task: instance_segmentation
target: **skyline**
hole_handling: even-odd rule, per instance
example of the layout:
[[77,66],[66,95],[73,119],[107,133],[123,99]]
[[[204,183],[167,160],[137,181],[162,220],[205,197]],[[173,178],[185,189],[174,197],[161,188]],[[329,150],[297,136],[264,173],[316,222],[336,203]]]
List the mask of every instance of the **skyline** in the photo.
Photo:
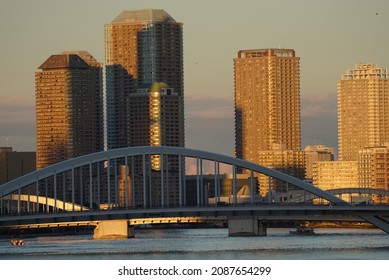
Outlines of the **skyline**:
[[206,4],[205,0],[187,4],[177,1],[141,1],[133,3],[126,1],[114,1],[107,3],[103,1],[61,2],[38,0],[33,3],[18,1],[0,2],[0,32],[3,43],[0,47],[0,59],[2,66],[0,74],[0,146],[11,146],[16,150],[35,150],[35,105],[34,74],[42,61],[50,55],[68,50],[86,50],[100,62],[104,62],[104,24],[108,24],[123,10],[151,8],[163,9],[177,21],[183,23],[184,44],[185,120],[186,146],[231,155],[234,149],[233,61],[239,50],[270,48],[292,48],[301,59],[300,68],[302,132],[302,149],[305,145],[322,144],[337,148],[337,83],[343,73],[360,62],[372,63],[384,68],[389,66],[387,51],[389,47],[389,38],[384,34],[388,25],[389,4],[384,1],[320,1],[314,2],[301,0],[290,3],[286,0],[269,3],[265,1],[244,1],[220,7],[221,0]]

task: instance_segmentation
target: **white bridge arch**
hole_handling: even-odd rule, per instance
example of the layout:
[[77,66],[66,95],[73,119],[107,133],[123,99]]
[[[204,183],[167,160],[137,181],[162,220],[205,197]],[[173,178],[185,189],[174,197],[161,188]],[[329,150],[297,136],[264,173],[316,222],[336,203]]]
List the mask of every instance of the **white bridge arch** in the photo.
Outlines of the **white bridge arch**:
[[[11,181],[0,186],[0,193],[2,197],[12,193],[50,177],[66,172],[70,172],[78,168],[100,162],[104,162],[121,158],[126,159],[130,157],[137,156],[156,155],[174,155],[179,158],[194,158],[200,160],[206,160],[246,169],[256,173],[260,173],[268,176],[288,183],[326,200],[336,205],[342,205],[347,202],[320,189],[313,185],[281,172],[254,163],[224,155],[205,151],[179,147],[155,146],[140,146],[138,147],[131,147],[99,152],[75,158],[51,165],[47,167],[28,174]],[[184,175],[183,170],[178,173]],[[142,164],[145,165],[145,159]]]
[[[343,200],[304,181],[272,169],[254,163],[224,155],[198,150],[179,147],[153,146],[123,148],[99,152],[75,158],[52,165],[40,170],[30,173],[0,186],[0,203],[1,215],[8,215],[12,209],[19,214],[25,212],[53,212],[65,210],[69,211],[94,211],[96,202],[101,210],[100,188],[107,188],[106,204],[108,209],[117,207],[117,197],[111,197],[112,189],[117,190],[118,168],[117,164],[123,165],[127,168],[134,170],[134,160],[136,156],[138,167],[142,172],[139,176],[142,183],[137,187],[142,190],[143,202],[141,206],[145,208],[150,206],[146,192],[147,178],[147,168],[151,169],[151,163],[147,167],[147,160],[151,162],[152,156],[158,156],[160,161],[164,162],[169,160],[168,155],[178,163],[177,175],[179,204],[174,206],[185,207],[185,158],[191,158],[196,160],[197,168],[197,207],[204,206],[199,198],[201,192],[202,160],[214,162],[215,172],[215,179],[219,172],[219,163],[226,164],[232,166],[233,179],[232,188],[233,204],[236,205],[237,199],[236,181],[237,169],[244,169],[250,173],[250,178],[254,178],[254,173],[260,173],[287,183],[330,202],[334,206],[350,205]],[[168,175],[169,170],[162,164],[160,168],[160,202],[158,206],[162,208],[171,206],[165,196],[169,186],[165,179]],[[359,217],[373,224],[389,233],[389,223],[378,216],[361,212]],[[128,188],[129,182],[125,175],[126,203],[125,207],[128,208],[128,199],[130,192]],[[99,170],[101,166],[105,166],[104,177]],[[253,191],[253,182],[249,185]],[[42,207],[41,202],[47,203]],[[12,197],[12,200],[6,198]]]

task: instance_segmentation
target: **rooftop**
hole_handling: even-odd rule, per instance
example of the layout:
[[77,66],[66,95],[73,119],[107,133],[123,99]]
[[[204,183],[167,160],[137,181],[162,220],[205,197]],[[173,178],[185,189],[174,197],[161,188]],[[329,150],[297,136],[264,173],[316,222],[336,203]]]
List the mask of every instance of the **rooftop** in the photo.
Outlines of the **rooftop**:
[[292,49],[283,49],[269,48],[267,49],[260,49],[240,50],[238,53],[238,58],[246,58],[265,57],[295,57],[295,51]]
[[162,89],[167,88],[171,88],[166,83],[162,82],[154,82],[152,83],[146,83],[139,86],[138,89],[147,89],[149,93],[150,92],[160,92]]
[[112,22],[113,23],[118,23],[137,22],[141,23],[162,22],[176,22],[167,12],[162,9],[146,9],[142,10],[125,10],[118,15]]
[[372,64],[358,63],[354,69],[348,69],[345,74],[343,74],[341,79],[344,80],[358,80],[377,79],[389,79],[389,73],[387,68],[381,68],[376,65],[377,64]]
[[88,51],[82,50],[73,50],[69,51],[65,51],[61,52],[61,55],[66,54],[72,54],[77,55],[81,58],[88,64],[92,67],[100,67],[101,65]]
[[43,70],[48,69],[59,69],[63,68],[80,69],[87,69],[91,67],[79,56],[75,54],[60,54],[58,55],[52,55],[41,65],[38,68]]

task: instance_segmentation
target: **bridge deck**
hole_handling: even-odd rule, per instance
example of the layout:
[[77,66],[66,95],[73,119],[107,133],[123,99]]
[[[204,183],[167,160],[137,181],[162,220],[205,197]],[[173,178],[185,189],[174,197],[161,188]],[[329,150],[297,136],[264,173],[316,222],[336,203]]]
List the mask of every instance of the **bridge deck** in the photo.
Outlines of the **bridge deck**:
[[245,207],[206,207],[151,209],[111,210],[99,211],[67,212],[30,215],[8,216],[0,216],[0,227],[6,227],[39,224],[70,224],[93,223],[93,221],[116,219],[126,219],[132,221],[133,224],[140,223],[134,221],[143,221],[144,224],[154,222],[165,222],[170,220],[173,223],[186,220],[193,221],[205,218],[212,219],[235,216],[257,216],[267,220],[314,220],[318,221],[345,220],[355,219],[355,221],[359,221],[367,216],[377,216],[382,217],[385,221],[389,216],[389,206],[297,206],[247,206]]

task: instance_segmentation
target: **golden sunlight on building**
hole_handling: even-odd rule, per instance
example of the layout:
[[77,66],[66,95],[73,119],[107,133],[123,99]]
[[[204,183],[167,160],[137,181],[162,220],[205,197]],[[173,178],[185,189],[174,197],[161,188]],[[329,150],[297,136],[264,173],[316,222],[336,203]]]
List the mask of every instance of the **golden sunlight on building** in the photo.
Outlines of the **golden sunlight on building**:
[[74,51],[51,56],[39,67],[40,71],[35,73],[36,113],[37,143],[37,169],[74,157],[99,151],[103,149],[103,130],[102,101],[102,84],[100,64],[88,53],[84,51]]
[[358,151],[367,146],[373,146],[382,145],[389,141],[389,77],[388,70],[384,68],[380,68],[376,65],[372,64],[364,64],[360,63],[353,69],[347,70],[338,83],[338,131],[339,153],[339,160],[354,161],[358,159]]

